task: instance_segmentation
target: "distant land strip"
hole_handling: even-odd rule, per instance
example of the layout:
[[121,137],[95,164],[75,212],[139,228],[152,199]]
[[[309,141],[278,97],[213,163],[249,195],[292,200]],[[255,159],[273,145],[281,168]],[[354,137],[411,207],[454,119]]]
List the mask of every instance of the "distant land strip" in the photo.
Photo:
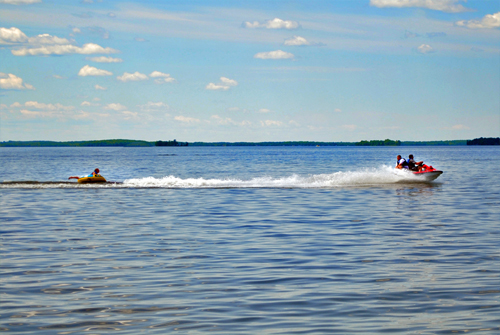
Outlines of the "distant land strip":
[[481,138],[470,140],[423,141],[404,141],[385,139],[387,140],[377,140],[354,142],[330,142],[308,141],[289,141],[267,142],[180,142],[176,140],[162,141],[149,141],[135,140],[119,139],[84,141],[8,141],[0,142],[0,147],[142,147],[165,146],[208,146],[212,147],[243,146],[450,146],[473,145],[500,145],[500,138]]

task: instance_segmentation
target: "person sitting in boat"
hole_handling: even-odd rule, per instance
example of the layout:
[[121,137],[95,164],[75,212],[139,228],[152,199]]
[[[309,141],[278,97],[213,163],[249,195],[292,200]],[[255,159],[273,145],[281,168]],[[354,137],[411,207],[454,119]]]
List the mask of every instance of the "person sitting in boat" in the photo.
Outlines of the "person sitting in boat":
[[97,167],[90,175],[81,177],[76,176],[72,176],[67,179],[78,179],[86,177],[97,177],[99,176],[100,178],[99,170]]
[[412,171],[421,172],[423,167],[423,161],[417,162],[414,159],[414,158],[413,154],[410,154],[407,162],[410,170]]
[[409,167],[408,163],[405,159],[400,156],[402,155],[398,155],[397,158],[397,164],[395,168],[400,169],[409,169]]

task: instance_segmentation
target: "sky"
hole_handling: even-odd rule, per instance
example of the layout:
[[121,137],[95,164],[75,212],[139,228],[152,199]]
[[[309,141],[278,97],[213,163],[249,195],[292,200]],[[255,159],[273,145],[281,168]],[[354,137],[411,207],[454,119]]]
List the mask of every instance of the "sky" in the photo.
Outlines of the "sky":
[[229,1],[0,0],[0,140],[47,140],[60,141],[114,139],[201,141],[205,142],[316,141],[344,142],[389,139],[407,141],[448,140],[500,136],[500,0],[382,0],[324,1],[308,0],[286,1]]

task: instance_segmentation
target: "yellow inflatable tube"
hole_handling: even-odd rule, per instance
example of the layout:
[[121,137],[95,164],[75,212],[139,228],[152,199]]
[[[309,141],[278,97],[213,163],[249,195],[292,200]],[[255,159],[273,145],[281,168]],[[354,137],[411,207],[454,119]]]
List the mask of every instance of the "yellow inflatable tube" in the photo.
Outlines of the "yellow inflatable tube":
[[106,181],[107,180],[103,177],[99,175],[98,176],[88,177],[84,177],[77,179],[78,183],[105,183]]

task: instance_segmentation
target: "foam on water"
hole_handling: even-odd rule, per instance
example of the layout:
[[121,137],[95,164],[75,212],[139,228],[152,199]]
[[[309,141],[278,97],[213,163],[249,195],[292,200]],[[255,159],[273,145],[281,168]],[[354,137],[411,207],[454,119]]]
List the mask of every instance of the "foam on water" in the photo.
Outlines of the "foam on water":
[[295,174],[289,176],[279,177],[271,177],[267,176],[257,177],[247,180],[242,180],[233,178],[215,179],[193,178],[183,179],[172,175],[161,178],[156,178],[150,177],[144,178],[128,179],[124,181],[123,185],[130,187],[154,187],[177,188],[317,188],[341,186],[352,186],[384,184],[389,184],[401,181],[404,177],[396,175],[392,170],[384,167],[379,169],[369,169],[358,171],[336,172],[337,173],[302,176]]
[[281,177],[261,176],[246,180],[228,177],[223,179],[187,178],[185,179],[172,175],[161,178],[150,177],[127,179],[120,183],[110,183],[80,184],[72,182],[13,182],[0,184],[0,188],[321,188],[353,186],[388,185],[398,183],[403,183],[422,182],[422,180],[411,174],[399,171],[395,171],[394,168],[387,166],[382,166],[379,168],[369,168],[356,171],[337,172],[329,174],[322,174],[302,176],[297,174]]

